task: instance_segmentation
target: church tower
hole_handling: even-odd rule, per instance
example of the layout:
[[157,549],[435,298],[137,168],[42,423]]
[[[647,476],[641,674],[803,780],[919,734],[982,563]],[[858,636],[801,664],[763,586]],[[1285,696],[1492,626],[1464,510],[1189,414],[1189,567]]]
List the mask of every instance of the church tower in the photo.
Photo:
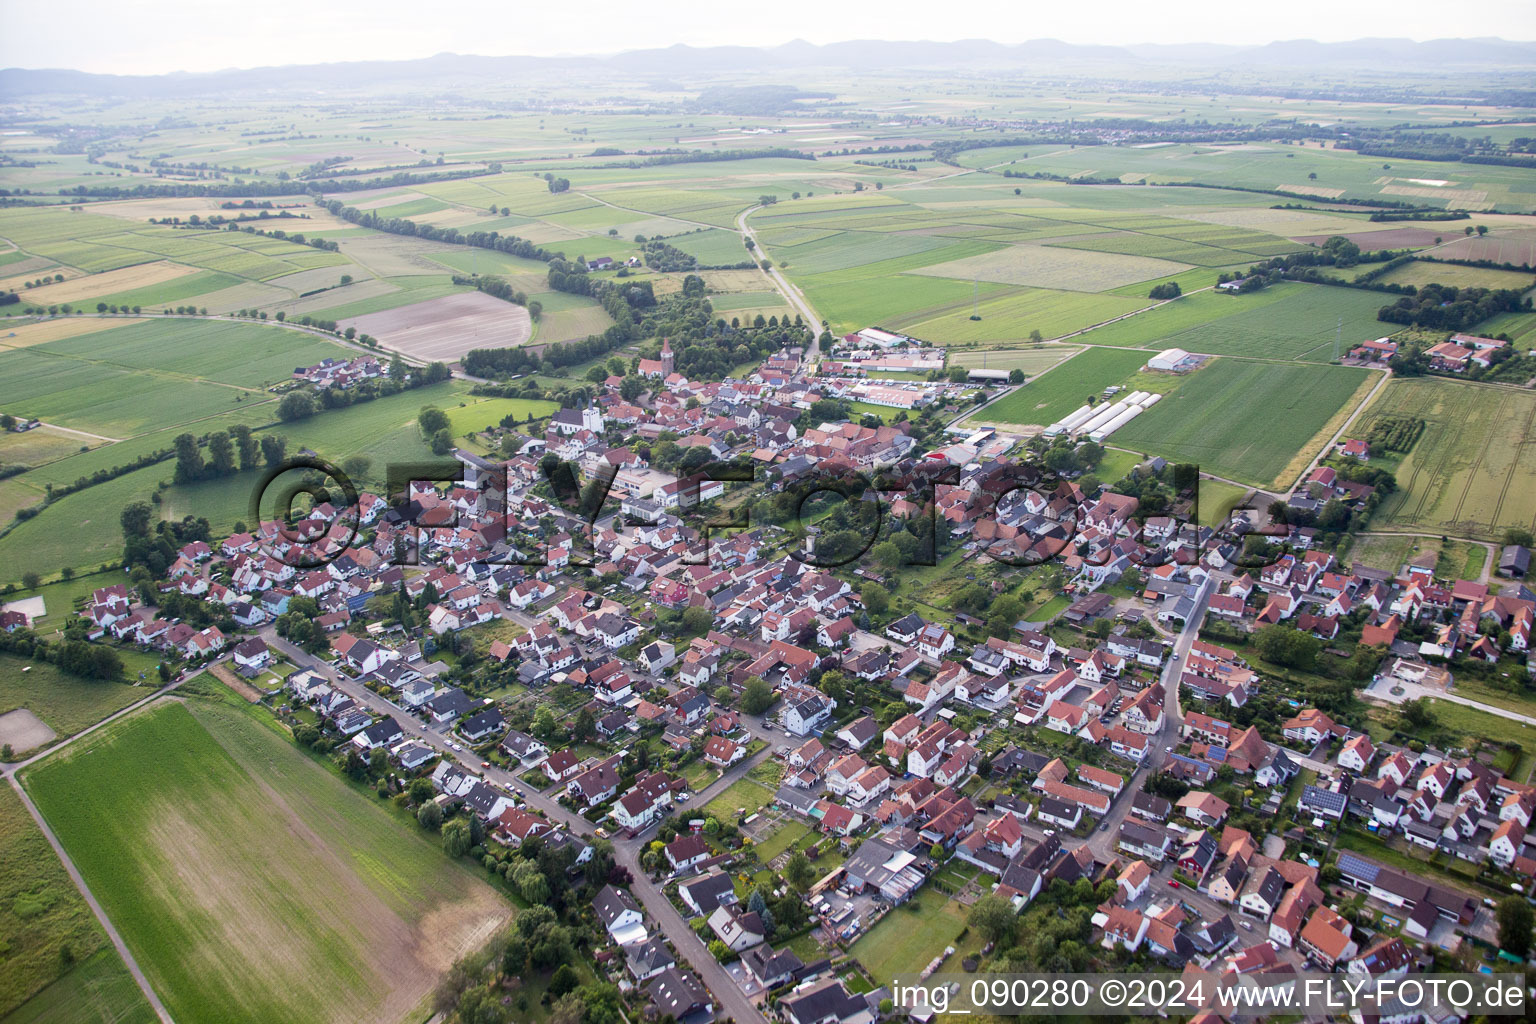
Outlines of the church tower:
[[660,352],[660,360],[663,377],[669,376],[674,372],[675,356],[671,348],[669,339],[664,338],[663,345]]

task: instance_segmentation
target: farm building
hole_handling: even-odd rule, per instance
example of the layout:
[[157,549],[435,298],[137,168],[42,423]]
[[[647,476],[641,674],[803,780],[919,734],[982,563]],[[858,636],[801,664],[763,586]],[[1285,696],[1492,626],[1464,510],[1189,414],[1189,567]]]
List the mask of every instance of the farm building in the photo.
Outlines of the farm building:
[[1009,371],[997,369],[971,368],[968,372],[968,380],[972,382],[993,383],[1006,383],[1009,379]]
[[1148,360],[1147,365],[1149,369],[1170,372],[1184,372],[1193,368],[1199,363],[1199,358],[1180,348],[1172,348],[1162,351]]

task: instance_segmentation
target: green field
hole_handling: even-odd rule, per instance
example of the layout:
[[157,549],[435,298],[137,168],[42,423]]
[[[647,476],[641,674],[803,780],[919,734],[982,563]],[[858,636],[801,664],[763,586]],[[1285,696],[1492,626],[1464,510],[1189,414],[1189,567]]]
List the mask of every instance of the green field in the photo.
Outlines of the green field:
[[1261,487],[1288,486],[1287,474],[1295,474],[1324,441],[1319,435],[1373,376],[1369,371],[1353,368],[1278,364],[1220,358],[1186,378],[1178,389],[1115,433],[1109,443],[1200,465],[1202,471]]
[[[29,709],[62,737],[72,735],[131,704],[150,696],[159,684],[158,677],[143,687],[121,682],[82,679],[62,672],[49,663],[26,659],[7,653],[0,653],[0,714],[22,707]],[[31,669],[24,673],[22,669],[29,664]]]
[[1426,420],[1425,432],[1395,470],[1399,490],[1382,502],[1373,521],[1378,528],[1413,530],[1495,541],[1505,527],[1536,527],[1536,511],[1529,498],[1536,490],[1536,394],[1516,389],[1427,377],[1392,380],[1355,425],[1361,436],[1381,417],[1412,417]]
[[927,341],[957,346],[1004,347],[1021,342],[1037,330],[1046,338],[1060,337],[1150,305],[1150,300],[1102,294],[1018,287],[1003,295],[983,296],[978,305],[963,303],[936,316],[916,315],[895,318],[887,324]]
[[1536,277],[1529,273],[1499,269],[1475,267],[1428,261],[1414,261],[1398,267],[1375,279],[1377,283],[1421,286],[1432,283],[1460,287],[1527,290],[1536,285]]
[[1335,337],[1341,338],[1344,352],[1357,342],[1389,334],[1391,326],[1375,320],[1377,311],[1386,301],[1380,293],[1288,282],[1245,295],[1232,295],[1207,291],[1192,294],[1090,332],[1085,339],[1096,344],[1163,349],[1177,346],[1190,352],[1326,362],[1332,358]]
[[983,410],[975,419],[979,422],[1048,425],[1073,412],[1092,396],[1097,399],[1104,388],[1122,382],[1145,363],[1146,353],[1102,348],[1089,348]]
[[[171,481],[173,466],[165,463],[139,469],[55,501],[36,517],[18,524],[0,539],[0,582],[19,579],[26,570],[52,576],[65,564],[80,569],[93,568],[119,555],[123,545],[116,511],[131,501],[149,499],[160,481]],[[278,425],[272,429],[288,438],[290,453],[307,446],[338,465],[351,455],[366,455],[373,461],[369,476],[360,486],[382,485],[387,467],[393,462],[420,461],[432,457],[416,423],[417,412],[426,404],[452,411],[468,390],[464,382],[450,381]],[[229,529],[236,520],[249,520],[249,502],[259,475],[249,472],[192,484],[175,484],[163,492],[160,515],[175,518],[190,514],[208,518],[216,531]],[[184,427],[173,426],[120,445],[109,445],[66,458],[12,480],[65,481],[132,459],[139,451],[167,447]],[[243,405],[242,413],[229,418],[259,425],[273,418],[274,405]],[[229,425],[223,419],[196,423],[199,432]],[[174,406],[154,412],[165,417],[183,412]],[[484,423],[471,423],[467,429],[484,427]]]
[[468,947],[482,944],[509,915],[511,907],[464,869],[448,862],[426,834],[408,828],[304,754],[251,710],[209,697],[141,713],[28,773],[25,782],[175,1018],[182,1022],[397,1021],[419,1011],[441,972]]
[[492,398],[479,400],[470,399],[469,404],[462,406],[456,405],[445,409],[451,425],[451,431],[456,437],[472,431],[482,430],[489,426],[499,426],[502,419],[509,415],[513,415],[522,427],[531,415],[541,419],[553,414],[559,407],[557,403],[533,399]]
[[0,1023],[15,1024],[37,1022],[146,1024],[155,1020],[152,1012],[41,831],[8,785],[0,788],[0,952]]
[[233,411],[240,405],[274,402],[262,387],[290,377],[294,367],[351,354],[349,348],[300,331],[269,325],[232,323],[176,318],[141,322],[18,349],[0,350],[0,392],[6,395],[7,407],[60,425],[122,439],[163,426]]
[[[1103,146],[1056,147],[1046,154],[1037,146],[1023,167],[1064,175],[1091,174],[1099,178],[1118,177],[1127,182],[1194,182],[1262,189],[1277,189],[1324,199],[1340,195],[1355,198],[1411,200],[1448,208],[1530,210],[1529,171],[1518,167],[1394,159],[1386,170],[1381,159],[1348,150],[1288,145],[1247,143],[1239,145],[1180,144],[1150,148]],[[967,166],[994,166],[1018,155],[1005,149],[983,149],[961,154],[960,162]],[[1423,180],[1448,182],[1444,187],[1424,187],[1416,183]]]

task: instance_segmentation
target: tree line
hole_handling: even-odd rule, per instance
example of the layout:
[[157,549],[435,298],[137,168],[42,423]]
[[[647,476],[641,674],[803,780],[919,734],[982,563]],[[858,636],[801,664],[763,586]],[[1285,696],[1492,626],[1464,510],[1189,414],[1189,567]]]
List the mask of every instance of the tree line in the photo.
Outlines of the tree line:
[[333,215],[359,226],[395,234],[488,249],[542,262],[547,262],[564,254],[547,250],[525,239],[492,231],[478,231],[463,233],[454,228],[441,228],[430,225],[420,225],[406,218],[382,217],[373,211],[364,211],[344,205],[340,200],[325,200],[319,204]]

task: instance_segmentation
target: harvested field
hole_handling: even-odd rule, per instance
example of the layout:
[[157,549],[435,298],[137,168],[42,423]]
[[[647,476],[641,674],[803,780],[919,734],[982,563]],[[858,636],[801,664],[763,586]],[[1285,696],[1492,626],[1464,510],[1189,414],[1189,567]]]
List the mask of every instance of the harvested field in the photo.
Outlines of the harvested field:
[[[1536,230],[1517,230],[1501,230],[1482,237],[1464,236],[1439,247],[1432,254],[1439,258],[1477,261],[1484,260],[1536,267]],[[1455,225],[1456,232],[1448,231],[1444,233],[1447,237],[1462,230],[1462,225]]]
[[10,746],[16,754],[24,753],[34,748],[51,742],[58,734],[29,709],[21,708],[0,715],[0,746]]
[[1004,249],[918,269],[910,272],[919,275],[983,280],[997,283],[1088,292],[1097,292],[1174,274],[1190,269],[1188,265],[1155,258],[1109,252],[1074,252],[1037,245],[1014,245]]
[[[290,299],[281,294],[260,304],[279,307],[291,318],[319,313],[339,306],[376,298],[401,291],[397,285],[385,280],[370,278],[342,287],[330,289],[304,298]],[[238,289],[229,289],[232,293]]]
[[[289,297],[289,293],[259,282],[247,281],[239,284],[198,295],[194,304],[214,314],[233,312],[242,309],[272,307]],[[282,306],[291,315],[312,310],[296,310],[291,306]],[[308,303],[313,299],[307,299],[300,302]]]
[[[42,259],[42,271],[0,278],[0,289],[17,291],[26,302],[33,289],[28,289],[26,284],[43,276],[53,277],[61,275],[67,279],[82,277],[82,272],[74,268],[61,266],[50,259]],[[9,273],[17,266],[13,264],[0,269]]]
[[1427,377],[1392,380],[1362,416],[1355,429],[1363,437],[1377,419],[1392,416],[1424,418],[1427,429],[1395,470],[1399,490],[1382,502],[1372,523],[1377,528],[1411,530],[1495,540],[1506,527],[1532,528],[1536,521],[1529,495],[1536,492],[1536,395],[1525,391]]
[[340,321],[341,328],[354,327],[360,332],[376,336],[386,345],[409,355],[428,360],[450,360],[459,358],[472,349],[516,347],[527,342],[532,334],[532,323],[526,309],[479,292],[465,292]]
[[44,257],[31,256],[12,251],[21,258],[0,263],[0,267],[9,277],[0,281],[0,288],[8,289],[14,286],[10,282],[15,281],[14,288],[24,288],[25,280],[34,280],[45,269],[53,273],[60,272],[55,261]]
[[90,298],[152,286],[195,272],[195,268],[163,260],[159,260],[71,279],[64,282],[30,290],[26,296],[27,301],[36,304],[74,303]]
[[139,322],[135,319],[106,319],[82,317],[49,319],[6,329],[0,327],[0,347],[17,349],[111,329]]
[[612,320],[603,309],[595,304],[544,313],[538,325],[537,340],[542,344],[584,339],[590,335],[599,334],[612,325]]
[[1437,237],[1446,238],[1460,230],[1460,225],[1454,222],[1432,227],[1397,227],[1378,230],[1367,230],[1366,225],[1357,223],[1356,230],[1296,236],[1296,241],[1320,245],[1335,235],[1342,235],[1364,249],[1393,249],[1433,246]]
[[0,432],[0,463],[35,466],[77,453],[83,445],[96,446],[103,442],[76,433],[48,426],[42,426],[22,433]]
[[1013,351],[960,351],[951,356],[948,364],[968,367],[1010,370],[1018,368],[1031,378],[1077,353],[1080,349],[1067,346],[1052,346],[1043,348]]
[[330,288],[339,284],[343,274],[349,274],[356,282],[360,275],[367,276],[359,268],[342,265],[307,270],[269,280],[266,284],[291,291],[296,295],[322,288]]
[[413,237],[370,233],[360,236],[344,236],[337,239],[341,254],[378,277],[388,277],[418,275],[441,275],[444,268],[432,258],[441,253],[463,252],[464,247],[435,242]]

